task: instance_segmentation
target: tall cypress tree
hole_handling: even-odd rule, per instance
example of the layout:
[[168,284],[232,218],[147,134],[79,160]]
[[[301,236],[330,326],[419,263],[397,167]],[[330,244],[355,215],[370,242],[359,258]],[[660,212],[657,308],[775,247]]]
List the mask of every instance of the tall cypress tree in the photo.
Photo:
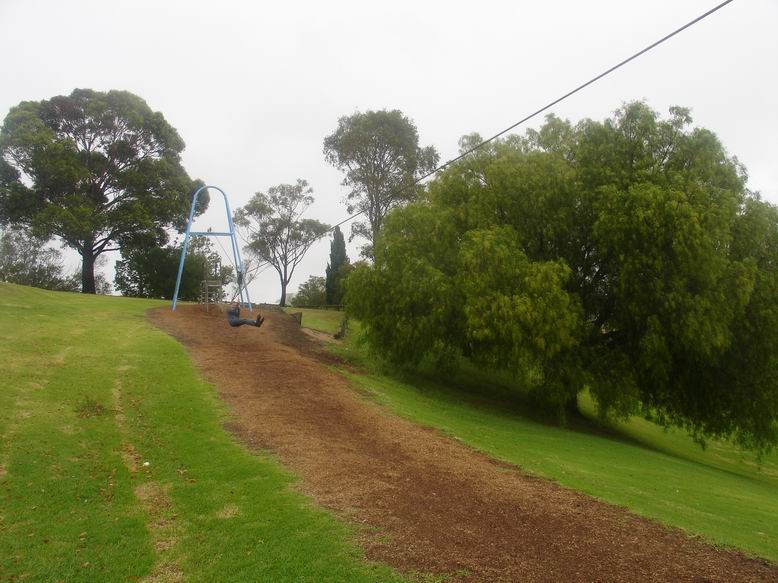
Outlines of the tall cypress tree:
[[325,297],[327,305],[336,305],[340,304],[342,297],[342,292],[340,282],[343,276],[344,267],[349,265],[349,259],[346,253],[345,241],[342,233],[339,227],[335,227],[331,244],[330,258],[326,270]]

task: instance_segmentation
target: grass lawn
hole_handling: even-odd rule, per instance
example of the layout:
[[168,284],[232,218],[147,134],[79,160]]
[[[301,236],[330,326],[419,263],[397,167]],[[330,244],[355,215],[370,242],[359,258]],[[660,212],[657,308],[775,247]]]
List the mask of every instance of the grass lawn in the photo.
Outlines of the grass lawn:
[[258,581],[400,581],[387,567],[366,562],[353,542],[354,533],[294,490],[295,479],[268,456],[250,453],[222,428],[227,415],[212,387],[199,378],[183,347],[147,323],[143,312],[161,302],[49,292],[0,283],[0,566],[0,581],[136,581],[147,577],[155,581],[251,582]]
[[431,375],[387,375],[371,361],[352,335],[343,346],[333,346],[332,350],[352,361],[368,366],[369,374],[343,372],[375,399],[400,415],[427,426],[434,427],[493,457],[513,463],[531,473],[553,479],[561,484],[704,537],[718,544],[733,546],[755,555],[778,561],[778,452],[767,456],[759,468],[753,457],[726,443],[710,442],[705,452],[682,431],[665,431],[651,422],[637,418],[625,423],[603,426],[596,419],[593,403],[585,394],[580,398],[580,407],[587,416],[566,429],[534,420],[520,398],[495,382],[495,376],[471,370],[460,371],[445,383]]
[[344,315],[342,311],[335,310],[317,309],[303,308],[287,307],[283,309],[288,313],[293,313],[302,312],[302,326],[308,328],[330,334],[335,334],[338,330]]

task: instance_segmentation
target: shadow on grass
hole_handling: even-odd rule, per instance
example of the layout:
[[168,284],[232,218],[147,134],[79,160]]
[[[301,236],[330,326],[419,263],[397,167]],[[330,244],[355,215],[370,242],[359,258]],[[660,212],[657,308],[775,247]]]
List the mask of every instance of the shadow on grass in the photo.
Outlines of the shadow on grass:
[[[671,447],[627,434],[614,421],[598,418],[596,414],[582,411],[581,401],[590,397],[579,394],[579,412],[562,419],[558,412],[542,405],[529,391],[507,373],[499,371],[482,370],[464,359],[442,373],[430,362],[424,362],[416,368],[399,368],[370,353],[361,339],[352,337],[343,346],[330,346],[327,350],[347,364],[352,374],[382,376],[393,382],[401,383],[421,396],[443,403],[465,406],[506,420],[519,419],[545,426],[584,435],[605,439],[684,461],[709,470],[713,468],[739,478],[757,482],[757,477],[727,467],[730,462],[711,464],[711,460],[701,460],[692,454],[686,454]],[[659,432],[664,429],[657,425]]]

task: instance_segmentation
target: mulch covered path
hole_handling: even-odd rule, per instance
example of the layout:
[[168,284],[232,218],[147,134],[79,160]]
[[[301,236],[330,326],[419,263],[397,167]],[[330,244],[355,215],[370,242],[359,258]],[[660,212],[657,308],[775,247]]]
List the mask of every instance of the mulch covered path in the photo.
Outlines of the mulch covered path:
[[778,581],[778,566],[714,547],[626,511],[499,463],[435,431],[416,426],[359,395],[345,379],[325,366],[333,361],[283,312],[268,310],[263,328],[230,328],[218,309],[208,313],[196,306],[180,306],[176,312],[160,308],[149,313],[152,321],[184,344],[206,378],[214,385],[236,415],[233,430],[252,446],[273,451],[282,463],[301,477],[301,490],[348,522],[367,526],[361,541],[369,558],[387,563],[404,572],[448,573],[452,580],[495,582],[572,581]]

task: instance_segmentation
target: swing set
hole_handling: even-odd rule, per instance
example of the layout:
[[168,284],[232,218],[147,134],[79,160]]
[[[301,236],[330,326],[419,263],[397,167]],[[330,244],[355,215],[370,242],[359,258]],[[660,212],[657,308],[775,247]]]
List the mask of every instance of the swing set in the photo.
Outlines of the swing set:
[[[172,305],[172,310],[176,309],[177,302],[185,260],[188,248],[190,237],[194,236],[217,237],[229,237],[233,256],[233,264],[236,268],[237,288],[231,303],[238,301],[238,306],[247,308],[251,313],[253,310],[247,287],[246,274],[242,261],[231,211],[226,193],[220,188],[216,186],[203,186],[196,190],[193,196],[180,259]],[[214,189],[221,193],[224,201],[229,231],[224,232],[206,231],[191,231],[198,199],[201,192],[210,189]]]

